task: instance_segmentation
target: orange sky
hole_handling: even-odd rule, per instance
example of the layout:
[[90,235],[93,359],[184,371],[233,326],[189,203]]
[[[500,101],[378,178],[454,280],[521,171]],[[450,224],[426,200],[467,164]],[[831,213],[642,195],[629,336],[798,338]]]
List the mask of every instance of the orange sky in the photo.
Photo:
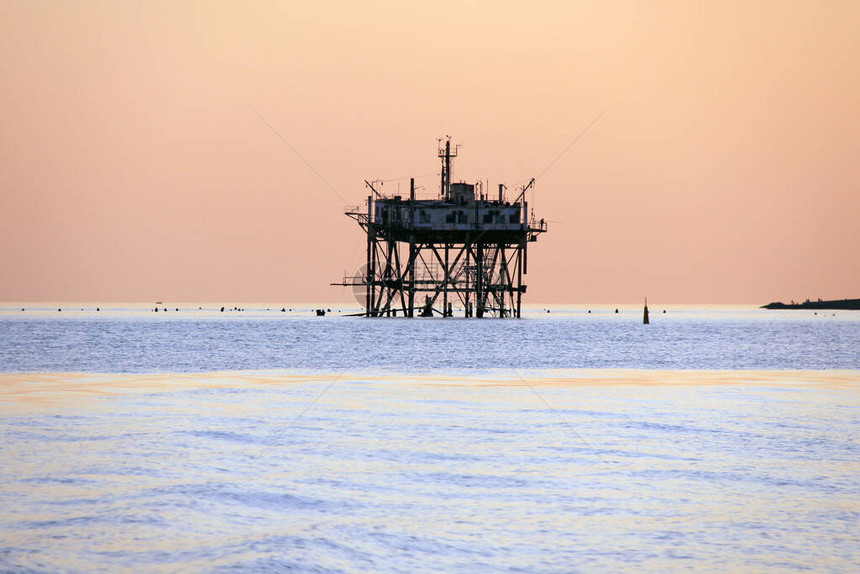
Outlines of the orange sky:
[[462,146],[454,180],[515,184],[537,175],[605,108],[603,117],[538,180],[533,202],[537,215],[550,220],[550,231],[529,251],[528,302],[631,302],[762,303],[780,299],[860,297],[860,54],[858,2],[403,2],[296,3],[292,2],[49,2],[0,0],[0,301],[353,301],[349,292],[327,285],[363,263],[365,238],[357,225],[342,214],[343,203],[256,117],[259,112],[347,202],[358,204],[366,197],[363,180],[420,177],[418,185],[438,186],[437,137],[449,134]]

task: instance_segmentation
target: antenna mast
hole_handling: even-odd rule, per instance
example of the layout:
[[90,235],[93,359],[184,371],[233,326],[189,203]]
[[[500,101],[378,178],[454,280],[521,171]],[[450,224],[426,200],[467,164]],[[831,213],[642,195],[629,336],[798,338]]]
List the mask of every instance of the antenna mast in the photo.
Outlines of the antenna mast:
[[439,140],[440,146],[437,156],[443,160],[443,166],[441,176],[441,183],[440,194],[445,201],[450,201],[451,173],[451,159],[457,156],[459,145],[455,146],[452,152],[451,145],[450,136],[446,136],[445,147],[441,148],[441,139]]

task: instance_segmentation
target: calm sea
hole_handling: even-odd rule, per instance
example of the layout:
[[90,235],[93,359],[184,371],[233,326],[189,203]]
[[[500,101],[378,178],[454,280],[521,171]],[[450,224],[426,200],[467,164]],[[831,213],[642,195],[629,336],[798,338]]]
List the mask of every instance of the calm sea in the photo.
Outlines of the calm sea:
[[244,311],[201,305],[173,307],[158,313],[140,306],[6,306],[0,309],[0,572],[180,571],[423,572],[784,571],[857,572],[860,559],[860,312],[766,311],[748,308],[651,307],[651,325],[642,325],[641,308],[573,307],[531,308],[523,320],[375,319],[336,316],[315,317],[310,308],[246,307]]

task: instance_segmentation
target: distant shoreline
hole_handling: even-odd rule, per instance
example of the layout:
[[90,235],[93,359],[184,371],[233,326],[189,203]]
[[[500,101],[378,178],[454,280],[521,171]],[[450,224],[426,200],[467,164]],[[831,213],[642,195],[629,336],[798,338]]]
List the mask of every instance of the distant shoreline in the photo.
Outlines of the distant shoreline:
[[828,310],[860,310],[860,299],[851,299],[833,300],[825,301],[820,299],[816,301],[807,300],[802,303],[798,303],[792,302],[788,304],[780,302],[772,302],[761,307],[765,309],[805,309]]

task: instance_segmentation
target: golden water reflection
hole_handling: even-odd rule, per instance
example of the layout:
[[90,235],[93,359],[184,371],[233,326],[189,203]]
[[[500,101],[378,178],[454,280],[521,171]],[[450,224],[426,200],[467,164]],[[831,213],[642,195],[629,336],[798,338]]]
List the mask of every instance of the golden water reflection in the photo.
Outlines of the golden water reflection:
[[371,383],[396,383],[400,386],[419,385],[474,387],[531,385],[540,388],[554,387],[655,386],[700,386],[704,385],[785,386],[793,388],[853,390],[860,388],[860,370],[792,371],[770,370],[731,371],[603,369],[577,369],[564,371],[503,371],[465,375],[435,374],[365,373],[361,372],[313,374],[280,371],[147,374],[80,373],[0,373],[0,409],[55,407],[82,400],[111,395],[170,392],[199,389],[279,387],[285,385],[331,382],[335,379]]

